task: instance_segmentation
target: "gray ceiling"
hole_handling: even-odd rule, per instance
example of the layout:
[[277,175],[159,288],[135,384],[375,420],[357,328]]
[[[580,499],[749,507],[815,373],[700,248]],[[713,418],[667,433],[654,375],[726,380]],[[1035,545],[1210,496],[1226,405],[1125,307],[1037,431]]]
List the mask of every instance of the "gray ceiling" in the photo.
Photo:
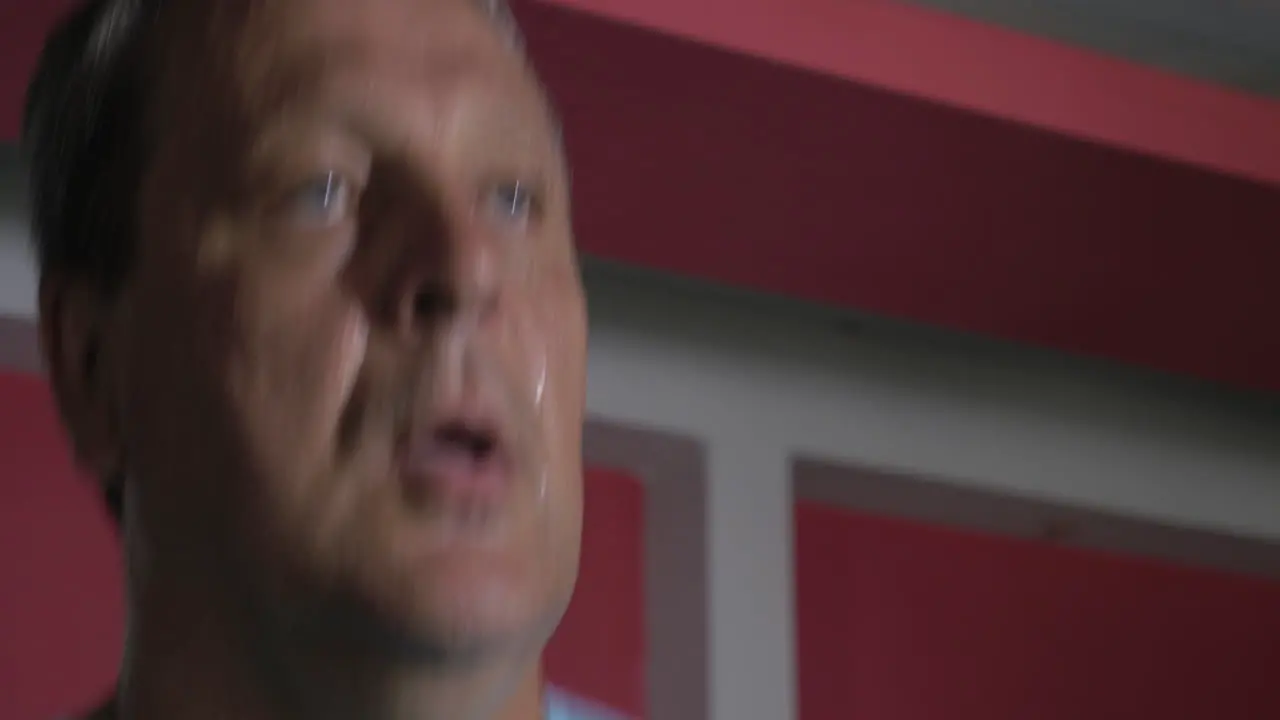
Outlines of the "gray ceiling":
[[1046,37],[1247,91],[1280,98],[1280,0],[911,0],[915,3]]

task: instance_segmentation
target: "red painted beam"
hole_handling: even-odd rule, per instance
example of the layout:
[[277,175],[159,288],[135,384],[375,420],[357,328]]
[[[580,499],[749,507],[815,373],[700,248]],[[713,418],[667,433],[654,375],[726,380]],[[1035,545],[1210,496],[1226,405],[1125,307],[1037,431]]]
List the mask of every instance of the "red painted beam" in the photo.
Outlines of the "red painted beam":
[[574,170],[580,242],[587,251],[612,260],[736,286],[1241,386],[1280,391],[1280,336],[1259,323],[1280,316],[1274,269],[1280,266],[1280,188],[1075,138],[732,52],[541,3],[529,3],[523,12],[531,50],[564,115]]
[[865,86],[877,87],[1101,143],[1264,182],[1280,183],[1280,104],[1037,37],[890,0],[537,0],[831,75]]

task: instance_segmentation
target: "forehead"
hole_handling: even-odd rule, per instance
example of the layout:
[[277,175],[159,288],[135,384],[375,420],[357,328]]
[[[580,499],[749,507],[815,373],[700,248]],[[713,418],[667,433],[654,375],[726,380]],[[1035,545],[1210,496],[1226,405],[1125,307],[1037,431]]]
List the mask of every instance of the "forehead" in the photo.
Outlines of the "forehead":
[[242,60],[251,64],[262,61],[292,59],[316,53],[335,54],[348,58],[416,60],[423,61],[453,57],[498,65],[515,60],[497,30],[473,0],[239,0],[232,5],[217,3],[213,11],[215,31],[235,40]]
[[[381,93],[416,90],[407,85],[428,86],[435,92],[462,93],[516,114],[548,114],[544,96],[523,57],[474,0],[208,0],[200,11],[186,16],[186,29],[204,40],[197,43],[176,42],[179,62],[210,85],[229,94],[238,111],[253,116],[277,111],[282,104],[334,94],[349,96],[357,102]],[[178,81],[188,89],[201,82]]]

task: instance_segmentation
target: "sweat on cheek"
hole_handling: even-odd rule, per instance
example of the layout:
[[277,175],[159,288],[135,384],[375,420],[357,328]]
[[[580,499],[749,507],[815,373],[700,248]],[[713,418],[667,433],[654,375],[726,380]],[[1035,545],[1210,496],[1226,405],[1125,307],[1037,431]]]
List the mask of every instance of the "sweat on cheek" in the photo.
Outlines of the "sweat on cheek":
[[338,377],[336,385],[339,389],[338,396],[343,403],[349,402],[367,351],[369,334],[369,326],[365,317],[359,312],[353,310],[347,313],[339,339],[338,360],[335,366]]

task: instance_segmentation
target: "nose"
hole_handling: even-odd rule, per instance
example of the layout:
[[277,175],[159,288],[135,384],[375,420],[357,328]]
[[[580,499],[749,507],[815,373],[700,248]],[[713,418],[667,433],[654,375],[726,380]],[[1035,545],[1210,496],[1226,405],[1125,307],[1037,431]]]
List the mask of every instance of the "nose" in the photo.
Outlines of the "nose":
[[453,218],[442,218],[438,232],[430,233],[431,238],[413,237],[400,271],[401,277],[395,305],[395,324],[403,335],[420,336],[444,325],[463,322],[476,327],[489,323],[498,310],[502,291],[503,259],[494,239],[466,215],[459,213]]

